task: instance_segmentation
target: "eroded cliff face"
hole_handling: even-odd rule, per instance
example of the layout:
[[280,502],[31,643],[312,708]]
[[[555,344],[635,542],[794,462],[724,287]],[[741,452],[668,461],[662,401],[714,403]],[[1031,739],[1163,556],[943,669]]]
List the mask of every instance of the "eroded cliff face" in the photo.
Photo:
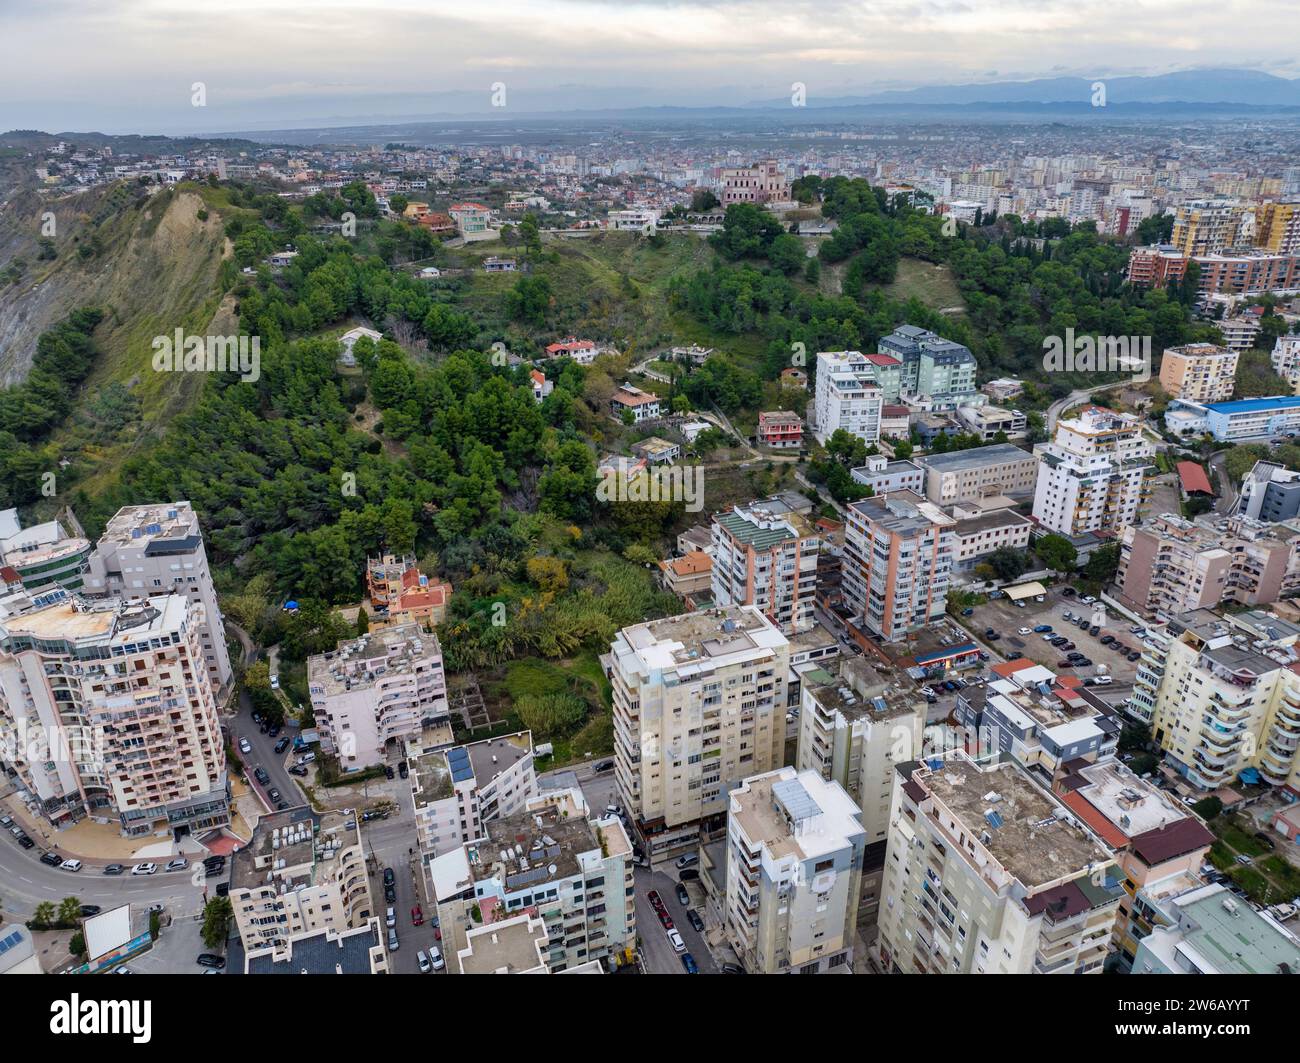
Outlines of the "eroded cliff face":
[[[219,306],[218,275],[222,259],[229,251],[219,215],[212,211],[201,221],[204,202],[195,191],[163,190],[146,197],[138,185],[124,184],[59,198],[43,198],[34,192],[20,192],[0,207],[0,273],[20,258],[24,267],[18,283],[0,285],[0,385],[20,382],[29,370],[39,335],[74,309],[94,304],[107,312],[95,338],[104,356],[91,377],[98,381],[115,380],[131,385],[149,365],[152,337],[180,328],[203,329]],[[54,213],[56,259],[39,260],[44,212]],[[85,258],[79,253],[82,247],[96,249]]]

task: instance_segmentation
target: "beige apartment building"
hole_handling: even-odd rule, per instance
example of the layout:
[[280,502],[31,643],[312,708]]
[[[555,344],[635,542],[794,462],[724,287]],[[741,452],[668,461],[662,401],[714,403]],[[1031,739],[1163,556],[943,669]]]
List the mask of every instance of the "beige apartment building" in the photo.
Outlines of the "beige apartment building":
[[1208,343],[1194,343],[1165,349],[1162,356],[1159,377],[1161,386],[1171,397],[1203,403],[1227,401],[1232,398],[1239,355],[1238,351]]
[[349,809],[317,814],[305,805],[261,816],[248,844],[232,853],[229,897],[242,944],[248,953],[264,949],[283,950],[295,937],[327,931],[340,932],[365,926],[377,912],[372,906],[364,851],[356,813]]
[[964,502],[972,502],[999,495],[1023,498],[1033,494],[1037,476],[1038,460],[1032,453],[1010,444],[995,444],[952,453],[928,455],[915,459],[925,470],[925,496],[931,502],[943,506]]
[[421,853],[439,856],[481,836],[484,824],[492,819],[517,813],[537,794],[531,731],[525,731],[408,757],[416,830]]
[[307,663],[309,689],[324,752],[337,754],[342,769],[349,772],[382,762],[388,743],[418,736],[424,725],[450,719],[442,652],[436,634],[425,632],[417,622],[387,627],[339,644],[337,651],[311,657]]
[[1300,667],[1296,647],[1300,626],[1259,611],[1223,616],[1201,609],[1171,618],[1164,633],[1148,639],[1127,711],[1150,724],[1155,741],[1166,751],[1166,761],[1197,789],[1214,790],[1230,782],[1245,769],[1253,766],[1270,785],[1300,789]]
[[35,595],[17,594],[0,601],[0,758],[49,822],[59,827],[86,818],[115,823],[127,837],[165,830],[199,833],[229,823],[229,796],[224,747],[201,633],[206,619],[202,604],[176,592],[135,599],[89,599],[54,589]]
[[981,766],[960,750],[935,765],[903,764],[891,822],[880,917],[879,962],[890,973],[1093,974],[1102,971],[1124,888],[1108,850],[1015,762]]
[[1237,245],[1242,234],[1242,224],[1248,210],[1243,203],[1220,200],[1194,200],[1177,206],[1170,244],[1185,257],[1215,253]]
[[204,659],[213,687],[219,691],[230,683],[232,673],[223,621],[211,575],[196,511],[188,500],[171,503],[122,507],[111,519],[89,557],[84,589],[88,594],[130,597],[142,597],[173,592],[182,594],[202,607],[201,639]]
[[818,556],[822,545],[821,535],[806,518],[787,509],[780,512],[757,502],[715,515],[712,522],[713,548],[711,583],[714,601],[718,606],[755,605],[787,635],[811,629],[816,624],[813,611],[817,585]]
[[786,767],[744,780],[731,794],[728,821],[725,914],[728,939],[747,972],[767,974],[793,973],[808,974],[823,973],[852,965],[865,841],[857,806],[838,783],[828,782],[815,772]]
[[1245,605],[1264,605],[1294,591],[1300,583],[1300,534],[1281,525],[1268,525],[1244,516],[1219,521],[1213,526],[1193,522],[1172,514],[1162,514],[1141,526],[1129,526],[1124,530],[1116,586],[1120,599],[1127,605],[1149,616],[1157,614],[1175,615],[1229,601]]
[[618,632],[606,661],[613,691],[616,786],[630,822],[651,861],[697,845],[702,835],[722,826],[729,789],[747,777],[773,770],[783,763],[790,647],[787,637],[755,606],[728,606],[630,626]]

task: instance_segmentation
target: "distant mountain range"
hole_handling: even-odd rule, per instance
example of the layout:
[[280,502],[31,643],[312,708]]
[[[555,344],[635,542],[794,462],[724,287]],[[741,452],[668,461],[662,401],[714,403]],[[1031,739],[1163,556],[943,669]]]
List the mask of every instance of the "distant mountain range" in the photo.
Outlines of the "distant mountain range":
[[[1232,104],[1253,107],[1300,106],[1300,79],[1292,80],[1253,70],[1224,69],[1220,70],[1191,70],[1153,76],[1081,77],[1060,77],[1023,81],[933,86],[849,96],[819,97],[811,90],[806,101],[809,108],[835,108],[888,105],[907,106],[917,105],[1024,104],[1091,104],[1094,82],[1104,82],[1107,105],[1148,104]],[[789,98],[756,101],[748,106],[761,109],[790,106]]]

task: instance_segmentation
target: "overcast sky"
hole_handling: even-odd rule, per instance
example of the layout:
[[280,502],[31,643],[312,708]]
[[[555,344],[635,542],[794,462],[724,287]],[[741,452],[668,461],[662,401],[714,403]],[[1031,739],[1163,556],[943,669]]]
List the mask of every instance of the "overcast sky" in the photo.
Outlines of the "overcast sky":
[[[509,111],[652,105],[737,105],[789,95],[792,81],[806,83],[809,96],[834,96],[883,88],[1072,75],[1154,74],[1197,67],[1244,67],[1296,78],[1296,0],[731,0],[621,2],[593,0],[402,0],[289,2],[281,0],[0,0],[0,129],[179,133],[488,111],[493,83],[504,83]],[[195,81],[206,87],[206,107],[190,104]]]

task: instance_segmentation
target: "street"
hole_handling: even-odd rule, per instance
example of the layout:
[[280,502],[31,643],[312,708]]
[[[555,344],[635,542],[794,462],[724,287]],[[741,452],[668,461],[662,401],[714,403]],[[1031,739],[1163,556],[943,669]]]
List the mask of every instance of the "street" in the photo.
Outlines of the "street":
[[[367,857],[374,856],[375,872],[370,879],[371,896],[375,912],[384,928],[383,933],[387,940],[386,913],[389,906],[394,908],[400,949],[390,955],[390,969],[396,974],[418,974],[417,952],[442,943],[435,940],[435,928],[430,921],[435,913],[435,906],[427,902],[417,878],[419,863],[410,850],[416,846],[416,834],[408,801],[387,819],[378,819],[362,825],[363,847]],[[396,901],[390,905],[385,899],[382,874],[385,867],[393,868]],[[411,910],[417,903],[422,907],[425,923],[418,927],[412,925]]]
[[[664,871],[637,867],[635,889],[637,929],[647,974],[685,974],[680,954],[675,952],[648,897],[650,890],[657,891],[675,928],[682,936],[701,974],[717,974],[719,969],[701,934],[691,927],[684,908],[676,897],[676,880]],[[703,916],[702,889],[697,882],[688,883],[693,908]]]

